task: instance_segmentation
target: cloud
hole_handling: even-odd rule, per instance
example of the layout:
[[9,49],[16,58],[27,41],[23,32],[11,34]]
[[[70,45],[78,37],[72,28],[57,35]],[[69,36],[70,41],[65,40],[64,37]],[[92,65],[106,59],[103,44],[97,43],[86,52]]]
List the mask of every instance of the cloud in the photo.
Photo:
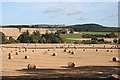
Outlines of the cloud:
[[82,11],[78,10],[71,10],[69,13],[68,11],[66,15],[71,16],[72,15],[76,15],[82,13]]
[[51,18],[57,18],[59,16],[54,15],[52,16],[49,17]]
[[111,14],[113,15],[109,15],[108,17],[100,19],[100,21],[112,21],[113,19],[117,19],[118,15],[119,14]]
[[87,16],[82,16],[84,17],[81,17],[77,20],[87,20],[91,18]]
[[63,10],[58,8],[49,8],[45,10],[44,13],[59,13],[63,12]]

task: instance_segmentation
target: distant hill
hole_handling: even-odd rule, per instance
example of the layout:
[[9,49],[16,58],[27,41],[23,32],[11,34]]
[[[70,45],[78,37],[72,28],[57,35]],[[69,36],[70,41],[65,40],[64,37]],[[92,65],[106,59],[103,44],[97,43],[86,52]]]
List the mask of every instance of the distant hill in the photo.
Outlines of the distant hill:
[[85,31],[90,32],[116,32],[120,31],[120,26],[119,28],[117,27],[108,27],[97,24],[81,24],[73,25],[65,26],[64,24],[60,25],[56,25],[42,24],[37,24],[35,25],[12,25],[0,26],[0,27],[5,28],[67,28],[71,29],[75,31],[82,32],[80,31],[87,32]]
[[68,28],[72,29],[75,31],[79,31],[78,32],[82,31],[86,31],[90,32],[88,31],[95,32],[103,32],[101,31],[106,32],[116,32],[120,31],[120,26],[119,28],[117,27],[107,27],[97,24],[81,24],[83,25],[79,24],[77,25],[71,25],[66,27],[70,27]]

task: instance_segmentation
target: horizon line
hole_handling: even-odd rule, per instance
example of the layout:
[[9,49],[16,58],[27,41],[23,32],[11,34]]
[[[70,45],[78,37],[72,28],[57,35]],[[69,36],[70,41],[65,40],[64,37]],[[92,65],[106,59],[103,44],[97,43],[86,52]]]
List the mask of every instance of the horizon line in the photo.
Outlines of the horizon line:
[[5,26],[18,25],[62,25],[66,26],[73,25],[78,25],[91,24],[96,24],[101,25],[107,27],[120,27],[118,26],[110,26],[97,23],[81,23],[69,24],[61,24],[63,23],[59,24],[55,24],[45,23],[35,23],[31,24],[0,24],[0,26]]

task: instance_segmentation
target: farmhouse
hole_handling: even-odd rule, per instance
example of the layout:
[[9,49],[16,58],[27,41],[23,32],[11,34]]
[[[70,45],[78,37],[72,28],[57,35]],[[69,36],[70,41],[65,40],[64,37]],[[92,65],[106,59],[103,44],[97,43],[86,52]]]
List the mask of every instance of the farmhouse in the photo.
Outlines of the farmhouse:
[[80,34],[80,32],[73,32],[73,34]]

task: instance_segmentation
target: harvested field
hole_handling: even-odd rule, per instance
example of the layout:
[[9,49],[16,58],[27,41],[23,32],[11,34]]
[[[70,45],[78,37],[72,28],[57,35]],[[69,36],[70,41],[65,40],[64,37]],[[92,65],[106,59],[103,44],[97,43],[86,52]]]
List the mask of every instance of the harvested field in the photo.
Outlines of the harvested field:
[[[3,79],[12,78],[17,78],[26,79],[30,78],[30,79],[34,78],[34,79],[47,80],[42,78],[50,78],[48,80],[57,80],[59,78],[66,78],[65,80],[67,80],[67,78],[70,78],[69,80],[74,80],[75,77],[79,78],[95,78],[95,79],[98,78],[109,78],[110,75],[118,73],[117,71],[119,68],[118,64],[120,63],[118,62],[113,62],[112,60],[113,56],[118,57],[118,49],[114,48],[111,48],[111,46],[115,46],[116,45],[105,44],[94,44],[94,46],[93,48],[93,44],[89,45],[80,44],[8,44],[4,45],[0,45],[2,46],[2,73]],[[35,70],[28,70],[27,67],[28,64],[34,64],[37,66]],[[68,62],[73,62],[75,63],[75,67],[73,68],[68,68]],[[74,56],[67,52],[64,52],[64,50],[66,47],[67,49],[75,52]],[[13,55],[11,56],[15,57],[12,59],[8,59],[8,53],[10,53],[10,51]],[[26,55],[30,57],[29,59],[23,59]],[[58,55],[56,56],[50,56],[54,53]],[[27,51],[22,52],[24,50],[25,50],[24,47],[27,48]],[[14,54],[17,52],[20,52],[19,53],[19,55]],[[107,50],[114,51],[112,52],[107,52]],[[88,49],[85,51],[83,51],[83,49]],[[107,48],[102,47],[105,45],[106,47]],[[96,51],[96,49],[99,49],[99,51]],[[76,47],[77,47],[77,49],[73,48]],[[42,54],[45,53],[47,54]],[[69,45],[69,49],[68,47]],[[49,48],[49,52],[48,50]],[[33,51],[34,49],[34,53]],[[56,77],[57,79],[55,79]],[[75,79],[76,80],[78,79]]]

